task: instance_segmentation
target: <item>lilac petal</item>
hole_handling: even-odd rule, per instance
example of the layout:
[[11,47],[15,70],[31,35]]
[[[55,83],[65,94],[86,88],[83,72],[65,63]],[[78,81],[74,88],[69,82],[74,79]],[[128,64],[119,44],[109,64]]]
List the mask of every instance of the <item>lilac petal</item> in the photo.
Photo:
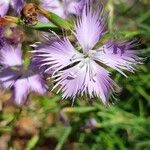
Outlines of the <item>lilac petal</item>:
[[56,70],[52,68],[53,69],[46,69],[49,68],[49,65],[46,65],[42,66],[42,63],[39,63],[43,60],[40,59],[32,58],[32,68],[34,69],[31,69],[35,72],[38,72],[39,74],[51,76],[54,72]]
[[56,14],[61,17],[66,18],[66,15],[64,13],[64,8],[62,4],[59,0],[40,0],[40,4],[41,6],[49,11],[50,11]]
[[69,14],[80,15],[84,5],[85,5],[85,1],[87,0],[74,0],[72,1],[68,0],[64,0],[65,5],[66,7],[65,11],[67,16],[71,15]]
[[13,87],[14,88],[13,95],[13,99],[17,105],[19,105],[25,102],[29,94],[30,90],[30,88],[28,82],[28,78],[21,78],[19,79],[15,82],[15,83]]
[[103,34],[105,21],[105,17],[103,15],[103,8],[102,6],[97,9],[92,9],[92,6],[88,6],[93,4],[87,4],[86,6],[85,4],[82,14],[77,21],[75,29],[75,35],[77,39],[82,47],[84,52],[88,52],[88,50],[92,49],[98,41],[99,41]]
[[9,0],[0,0],[0,16],[5,16],[6,15],[9,8]]
[[20,13],[25,2],[25,0],[11,0],[11,4],[13,8],[13,10],[14,8],[16,12],[19,13]]
[[137,56],[138,52],[137,50],[132,50],[133,45],[134,46],[132,42],[124,43],[117,43],[109,42],[107,43],[97,50],[97,52],[93,55],[93,59],[102,63],[116,70],[125,76],[127,75],[121,70],[126,70],[132,72],[134,72],[135,68],[135,65],[140,64],[142,59],[142,58]]
[[16,81],[14,84],[13,88],[14,88],[13,98],[16,104],[19,105],[26,101],[28,96],[30,92],[35,92],[41,95],[45,94],[47,92],[48,88],[48,87],[40,75],[36,74],[33,75],[29,76],[26,76],[28,77],[23,76],[17,80]]
[[63,93],[63,98],[67,98],[70,97],[74,99],[77,96],[81,95],[86,94],[90,96],[90,98],[92,98],[96,96],[100,98],[102,98],[101,99],[103,103],[107,103],[109,97],[118,87],[114,82],[109,76],[109,72],[107,71],[92,60],[88,59],[85,59],[78,64],[73,67],[70,68],[62,71],[60,71],[58,75],[54,76],[54,78],[57,77],[55,80],[56,84],[54,88],[58,86],[61,88],[57,91],[59,92],[61,90]]
[[123,72],[122,70],[126,70],[130,72],[134,72],[135,68],[134,68],[136,64],[142,63],[141,62],[142,58],[137,56],[138,52],[137,50],[132,50],[133,46],[134,48],[134,44],[133,42],[121,43],[108,42],[97,50],[97,52],[93,55],[93,59],[102,63],[116,70],[125,76],[126,76]]
[[41,58],[42,64],[41,66],[48,66],[48,70],[46,71],[53,69],[51,68],[59,70],[64,68],[65,67],[70,65],[82,59],[80,58],[83,58],[83,55],[74,49],[74,48],[68,39],[64,39],[63,41],[58,41],[53,43],[52,45],[37,49],[38,50],[33,51],[34,55],[34,58],[37,58],[37,60],[40,60]]
[[[73,15],[78,15],[80,14],[82,9],[84,5],[86,0],[61,0],[63,1],[55,0],[40,0],[40,5],[44,8],[52,12],[65,19],[66,17],[67,19],[70,15],[75,14]],[[40,17],[40,19],[43,23],[43,21],[45,22],[49,21],[48,20],[42,17]]]
[[11,69],[9,68],[5,68],[7,69],[2,69],[0,72],[0,83],[2,87],[3,88],[7,88],[5,89],[10,88],[12,87],[19,76],[19,74]]
[[0,64],[6,67],[11,66],[23,65],[22,64],[22,58],[21,45],[16,46],[18,47],[13,47],[12,45],[6,44],[1,48],[0,53]]
[[29,86],[31,90],[31,91],[35,92],[41,95],[45,94],[47,92],[48,88],[48,87],[45,82],[39,74],[35,74],[35,75],[28,77]]

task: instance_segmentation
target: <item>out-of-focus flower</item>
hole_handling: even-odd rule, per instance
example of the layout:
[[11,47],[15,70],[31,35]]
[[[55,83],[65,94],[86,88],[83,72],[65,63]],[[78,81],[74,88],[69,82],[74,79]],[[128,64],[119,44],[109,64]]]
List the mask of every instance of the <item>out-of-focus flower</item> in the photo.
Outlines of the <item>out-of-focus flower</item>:
[[108,67],[110,67],[118,71],[122,74],[125,75],[122,70],[133,72],[135,65],[140,63],[141,58],[137,56],[138,51],[131,49],[135,46],[134,42],[121,42],[109,41],[105,44],[96,48],[96,45],[103,36],[104,32],[106,16],[103,10],[103,6],[92,7],[91,3],[87,3],[84,7],[83,11],[81,15],[77,20],[74,34],[79,44],[78,48],[73,46],[73,45],[68,38],[64,38],[63,40],[57,41],[48,46],[43,44],[38,49],[33,51],[36,58],[41,61],[42,65],[47,67],[46,72],[49,70],[54,69],[52,77],[55,82],[54,88],[58,87],[58,92],[62,91],[64,99],[69,97],[73,99],[77,96],[85,94],[89,96],[90,98],[97,97],[101,98],[102,101],[105,105],[108,101],[108,98],[115,92],[119,91],[120,89],[116,84],[110,77],[110,72],[105,69]]
[[46,92],[48,88],[42,76],[43,75],[38,74],[37,72],[33,71],[32,65],[30,65],[27,67],[23,65],[22,54],[21,49],[21,45],[15,46],[13,46],[7,43],[6,42],[0,50],[0,63],[1,67],[0,72],[0,84],[2,88],[7,89],[11,89],[13,93],[12,99],[14,100],[17,105],[19,105],[23,103],[27,99],[30,92],[34,92],[38,93],[42,95]]
[[22,7],[24,3],[24,0],[0,0],[0,14],[1,16],[5,16],[6,15],[8,11],[10,6],[18,13],[20,12]]
[[[40,0],[40,4],[43,8],[47,9],[47,10],[52,12],[63,18],[67,18],[71,15],[78,15],[80,14],[83,7],[86,1],[87,0],[61,0],[63,1],[57,0]],[[40,18],[42,21],[46,21],[46,19],[42,17]]]

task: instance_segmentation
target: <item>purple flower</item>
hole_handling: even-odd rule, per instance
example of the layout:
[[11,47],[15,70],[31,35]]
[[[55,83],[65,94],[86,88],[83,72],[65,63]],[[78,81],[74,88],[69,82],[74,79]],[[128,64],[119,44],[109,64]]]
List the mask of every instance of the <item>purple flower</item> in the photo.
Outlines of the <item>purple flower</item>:
[[30,92],[34,92],[38,93],[42,95],[46,92],[48,88],[44,80],[43,79],[42,75],[38,74],[37,72],[33,71],[32,65],[31,65],[28,67],[24,66],[23,64],[21,48],[21,44],[16,47],[13,46],[5,43],[5,44],[0,50],[0,63],[1,67],[0,72],[0,85],[5,89],[11,89],[13,92],[13,98],[16,104],[19,105],[23,103],[27,98]]
[[0,0],[0,14],[1,16],[5,16],[7,13],[9,9],[10,4],[14,10],[18,13],[20,12],[22,7],[24,3],[24,0],[10,0],[12,1],[8,0]]
[[[63,1],[55,0],[40,0],[40,5],[44,8],[54,13],[63,18],[67,18],[71,15],[79,15],[84,5],[86,0],[61,0]],[[44,17],[44,20],[43,18],[39,18],[42,20],[40,21],[46,21]]]
[[104,35],[104,31],[106,15],[103,10],[102,6],[93,7],[88,3],[84,8],[82,14],[77,20],[75,28],[74,34],[78,42],[78,46],[76,48],[66,37],[62,40],[54,42],[50,45],[42,45],[36,50],[33,51],[35,57],[40,62],[42,67],[45,66],[48,68],[44,72],[54,69],[52,76],[55,84],[54,89],[57,87],[58,91],[62,91],[64,98],[72,97],[74,102],[76,96],[85,94],[92,98],[97,97],[101,98],[102,101],[105,105],[108,101],[108,98],[115,92],[119,91],[120,89],[116,84],[110,77],[110,72],[106,70],[106,67],[110,67],[125,75],[122,70],[126,70],[130,72],[134,72],[134,66],[140,63],[141,58],[137,56],[138,52],[131,49],[135,46],[134,42],[121,42],[109,41],[103,45],[95,49],[96,45],[103,36]]

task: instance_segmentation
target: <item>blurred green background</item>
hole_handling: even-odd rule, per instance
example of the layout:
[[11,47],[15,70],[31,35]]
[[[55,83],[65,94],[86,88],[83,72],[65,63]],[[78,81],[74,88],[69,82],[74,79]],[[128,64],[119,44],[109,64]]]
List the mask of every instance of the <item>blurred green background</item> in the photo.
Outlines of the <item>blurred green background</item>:
[[144,49],[143,57],[146,58],[143,65],[138,66],[135,74],[128,74],[128,79],[115,72],[113,78],[123,89],[120,94],[116,95],[117,99],[109,107],[103,106],[99,100],[88,101],[84,98],[77,99],[73,107],[71,107],[71,101],[61,100],[61,96],[50,92],[47,96],[42,97],[31,95],[27,104],[17,109],[9,100],[10,98],[10,93],[1,91],[0,96],[0,150],[31,150],[35,149],[42,150],[127,150],[150,150],[150,72],[150,0],[111,0],[105,1],[107,10],[109,10],[108,27],[112,33],[116,32],[129,39],[136,38],[141,39],[142,44],[137,48]]

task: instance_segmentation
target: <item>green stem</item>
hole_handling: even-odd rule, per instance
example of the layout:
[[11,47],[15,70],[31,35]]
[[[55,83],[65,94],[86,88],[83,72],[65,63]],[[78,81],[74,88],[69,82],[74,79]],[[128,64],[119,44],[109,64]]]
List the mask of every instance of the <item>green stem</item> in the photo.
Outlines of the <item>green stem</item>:
[[34,26],[27,26],[30,28],[37,30],[46,31],[50,31],[51,30],[56,32],[60,32],[61,30],[61,29],[54,25],[50,23],[45,23],[39,22]]
[[39,13],[44,16],[51,22],[55,25],[61,28],[62,29],[69,30],[73,29],[73,24],[72,24],[66,20],[60,17],[54,13],[50,12],[43,8],[39,6],[38,7]]
[[73,28],[73,25],[69,22],[63,19],[55,14],[51,12],[49,12],[48,15],[48,19],[54,24],[59,27],[64,29],[69,30]]
[[109,0],[107,5],[109,12],[109,16],[108,25],[110,33],[113,33],[113,27],[114,15],[114,11],[113,0]]

